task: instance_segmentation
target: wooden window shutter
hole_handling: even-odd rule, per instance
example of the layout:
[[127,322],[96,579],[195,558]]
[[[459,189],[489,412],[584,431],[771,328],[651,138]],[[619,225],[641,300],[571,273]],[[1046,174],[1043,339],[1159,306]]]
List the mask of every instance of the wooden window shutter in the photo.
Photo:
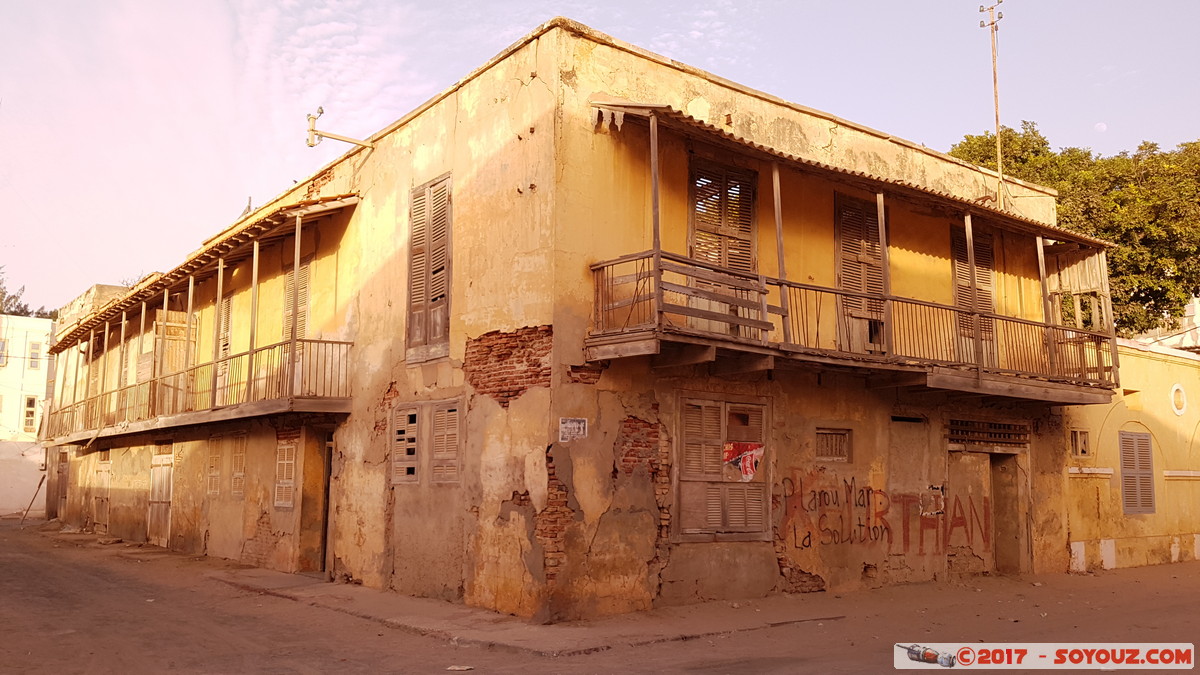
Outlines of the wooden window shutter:
[[232,448],[231,485],[231,494],[236,497],[243,496],[245,491],[246,453],[246,445],[247,437],[245,433],[229,436]]
[[754,245],[755,233],[756,174],[752,171],[697,160],[692,162],[691,171],[692,233],[691,258],[741,271],[752,272],[756,269]]
[[307,324],[310,289],[310,263],[306,261],[300,265],[298,276],[295,269],[289,270],[286,275],[283,313],[284,311],[284,339],[290,339],[292,328],[292,309],[294,301],[296,308],[296,331],[297,339],[303,339],[307,337]]
[[682,473],[685,478],[696,479],[720,479],[721,475],[724,438],[723,415],[723,404],[719,402],[689,400],[683,403],[683,444]]
[[759,532],[765,530],[766,516],[766,483],[731,483],[722,486],[724,490],[724,499],[726,506],[725,531]]
[[395,484],[419,482],[418,468],[419,462],[418,448],[419,438],[419,410],[415,408],[401,408],[393,409],[392,422],[391,483]]
[[218,310],[219,332],[219,358],[225,358],[230,355],[231,343],[231,297],[227,296],[221,299]]
[[1122,499],[1124,514],[1149,514],[1155,512],[1154,485],[1152,463],[1152,440],[1149,433],[1120,431],[1119,436],[1119,445],[1121,469]]
[[[965,232],[954,231],[952,239],[952,250],[954,261],[955,291],[955,301],[958,308],[968,311],[991,313],[995,312],[994,295],[994,274],[995,264],[993,239],[990,235],[980,234],[973,237],[975,246],[976,278],[977,296],[972,294],[970,269]],[[959,314],[958,319],[960,331],[965,336],[973,335],[973,318]],[[994,331],[994,320],[984,317],[981,325],[984,339],[990,339]]]
[[223,449],[226,439],[222,437],[212,437],[209,441],[208,449],[207,474],[207,495],[214,496],[220,494],[220,472]]
[[445,343],[448,339],[449,326],[451,207],[451,187],[449,177],[413,191],[410,210],[409,283],[408,347]]
[[[879,237],[879,227],[877,206],[868,202],[840,195],[835,197],[836,221],[839,243],[838,273],[839,289],[882,296],[883,288],[882,249]],[[844,307],[851,310],[882,313],[882,301],[846,295],[843,299]]]
[[459,409],[457,405],[441,406],[434,409],[433,414],[432,432],[431,481],[438,483],[455,483],[459,481],[459,470],[460,424]]
[[295,502],[296,450],[299,443],[299,434],[289,434],[287,439],[280,437],[277,443],[276,467],[274,505],[278,507],[293,507]]

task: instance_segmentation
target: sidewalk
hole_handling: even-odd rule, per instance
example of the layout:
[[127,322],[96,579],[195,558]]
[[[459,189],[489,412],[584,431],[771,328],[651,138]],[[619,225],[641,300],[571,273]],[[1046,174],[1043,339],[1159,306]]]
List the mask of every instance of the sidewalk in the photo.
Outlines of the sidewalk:
[[822,593],[803,596],[779,596],[740,602],[720,601],[646,611],[583,622],[538,625],[519,618],[477,608],[430,599],[416,598],[354,585],[336,584],[305,576],[254,568],[241,568],[208,573],[209,577],[247,591],[264,593],[373,620],[391,628],[450,641],[454,644],[471,645],[546,656],[567,656],[591,653],[619,647],[688,640],[806,622],[823,623],[845,618],[832,606],[838,599]]
[[[776,595],[760,599],[706,602],[585,621],[543,625],[482,609],[352,585],[327,582],[320,578],[241,566],[230,560],[181,554],[142,544],[130,544],[84,532],[41,532],[58,543],[138,563],[157,563],[142,570],[166,578],[212,579],[249,592],[270,595],[367,619],[396,630],[462,645],[537,656],[568,657],[615,650],[618,659],[637,646],[695,641],[695,650],[704,651],[704,644],[737,644],[740,650],[788,650],[774,641],[784,634],[848,647],[889,645],[897,640],[1012,642],[1060,640],[1081,641],[1154,640],[1187,641],[1194,635],[1198,621],[1193,609],[1200,600],[1200,561],[1106,571],[1083,575],[1051,574],[1023,577],[972,577],[958,580],[889,586],[873,590]],[[795,633],[770,630],[795,625]],[[692,647],[678,646],[672,652],[688,651]]]

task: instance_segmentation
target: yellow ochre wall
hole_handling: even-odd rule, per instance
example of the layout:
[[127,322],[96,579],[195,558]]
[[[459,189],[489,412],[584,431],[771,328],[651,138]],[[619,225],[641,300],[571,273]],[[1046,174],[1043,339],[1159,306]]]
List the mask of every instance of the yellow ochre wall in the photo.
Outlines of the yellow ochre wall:
[[[1061,432],[1068,443],[1071,429],[1088,431],[1092,456],[1070,458],[1064,480],[1067,486],[1067,507],[1072,571],[1135,566],[1200,559],[1200,447],[1196,429],[1200,428],[1200,356],[1172,349],[1146,346],[1122,340],[1119,347],[1121,386],[1112,404],[1101,406],[1072,406],[1064,409]],[[1122,503],[1119,433],[1123,431],[1151,433],[1155,510],[1152,514],[1124,514]]]

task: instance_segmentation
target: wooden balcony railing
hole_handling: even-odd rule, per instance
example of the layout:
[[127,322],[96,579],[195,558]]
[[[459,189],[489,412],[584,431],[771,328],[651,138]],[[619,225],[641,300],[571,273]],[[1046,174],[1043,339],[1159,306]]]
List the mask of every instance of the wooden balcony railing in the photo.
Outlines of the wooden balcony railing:
[[969,367],[996,373],[1090,385],[1115,385],[1112,335],[905,298],[853,292],[753,275],[661,251],[657,267],[653,250],[592,265],[596,302],[592,338],[613,341],[622,335],[658,331],[697,335],[729,342],[775,347],[785,351],[879,361]]
[[47,434],[51,438],[153,419],[157,417],[212,410],[240,404],[291,398],[349,398],[348,359],[351,342],[301,339],[296,342],[296,357],[292,359],[292,343],[286,341],[230,356],[94,396],[51,412],[48,419]]

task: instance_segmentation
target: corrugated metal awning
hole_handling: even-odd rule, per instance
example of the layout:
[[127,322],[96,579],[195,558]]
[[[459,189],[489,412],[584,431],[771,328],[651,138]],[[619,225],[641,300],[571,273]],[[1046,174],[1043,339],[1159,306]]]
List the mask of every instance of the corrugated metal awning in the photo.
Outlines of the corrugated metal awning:
[[341,194],[332,196],[300,201],[265,212],[260,211],[250,214],[223,232],[207,240],[180,265],[165,273],[148,276],[120,297],[114,299],[95,311],[83,317],[73,325],[65,328],[56,344],[49,349],[50,353],[58,353],[84,339],[93,328],[101,327],[107,321],[119,320],[121,313],[140,306],[141,302],[161,298],[163,292],[176,286],[197,272],[215,266],[219,257],[229,263],[245,258],[253,240],[265,241],[289,234],[295,218],[311,219],[332,213],[357,204],[359,200],[358,194]]
[[975,201],[906,181],[843,168],[798,156],[775,149],[725,130],[666,105],[617,101],[591,101],[592,108],[615,116],[612,121],[619,126],[624,116],[645,120],[653,113],[661,124],[723,141],[786,163],[850,177],[916,196],[954,203],[956,207],[987,217],[993,221],[1018,231],[1034,234],[1041,234],[1058,241],[1069,241],[1099,248],[1111,248],[1116,245],[1109,242],[994,208]]

